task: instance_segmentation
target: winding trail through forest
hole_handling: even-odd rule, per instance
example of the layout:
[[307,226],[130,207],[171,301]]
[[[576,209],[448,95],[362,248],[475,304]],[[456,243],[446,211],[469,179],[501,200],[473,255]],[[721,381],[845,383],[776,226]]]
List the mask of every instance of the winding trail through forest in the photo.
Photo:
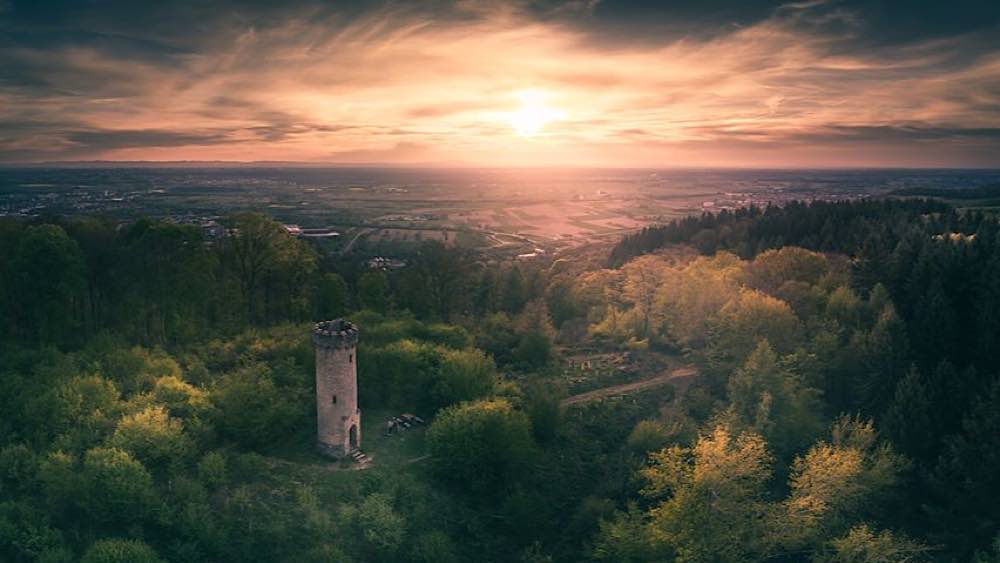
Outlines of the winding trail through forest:
[[[565,398],[561,402],[561,406],[566,406],[588,402],[611,396],[628,394],[633,392],[659,386],[671,382],[675,382],[686,388],[692,377],[698,373],[694,367],[687,366],[674,369],[646,379],[618,385],[601,388]],[[682,392],[684,388],[677,390]]]

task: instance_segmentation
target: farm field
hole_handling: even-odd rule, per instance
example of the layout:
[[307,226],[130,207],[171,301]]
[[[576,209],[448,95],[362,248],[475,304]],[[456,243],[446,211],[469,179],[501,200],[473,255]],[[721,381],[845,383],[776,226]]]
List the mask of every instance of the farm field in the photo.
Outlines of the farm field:
[[553,253],[613,241],[644,226],[662,223],[686,215],[794,200],[851,199],[908,190],[938,190],[948,186],[977,185],[1000,178],[995,172],[913,171],[894,172],[842,171],[821,172],[725,170],[559,169],[313,168],[273,168],[248,166],[224,168],[137,167],[15,168],[0,170],[0,216],[19,217],[101,215],[125,221],[144,216],[165,218],[178,223],[209,225],[228,214],[241,211],[262,211],[284,223],[307,229],[327,229],[339,234],[320,242],[324,247],[341,253],[400,254],[426,241],[492,252],[499,258]]

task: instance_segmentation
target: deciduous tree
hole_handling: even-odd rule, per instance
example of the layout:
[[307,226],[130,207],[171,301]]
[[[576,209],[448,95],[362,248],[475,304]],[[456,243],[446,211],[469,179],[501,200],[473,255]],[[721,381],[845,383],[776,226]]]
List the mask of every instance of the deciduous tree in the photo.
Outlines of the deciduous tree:
[[536,447],[531,435],[531,426],[527,416],[515,410],[507,400],[496,399],[455,405],[439,413],[427,435],[435,472],[444,482],[454,484],[467,493],[490,497],[501,493],[523,474],[535,453]]

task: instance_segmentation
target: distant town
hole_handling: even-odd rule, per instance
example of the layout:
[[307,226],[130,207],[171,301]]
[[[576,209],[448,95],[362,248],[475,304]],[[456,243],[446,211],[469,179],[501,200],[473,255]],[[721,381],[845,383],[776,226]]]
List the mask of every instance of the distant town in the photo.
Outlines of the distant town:
[[850,200],[908,187],[941,187],[997,182],[996,173],[929,171],[728,172],[724,171],[568,171],[543,183],[529,171],[513,173],[411,170],[266,169],[34,169],[0,169],[0,217],[101,216],[125,223],[143,215],[200,227],[210,240],[226,235],[221,220],[227,213],[248,210],[262,211],[284,223],[289,234],[318,243],[343,254],[361,251],[379,270],[403,267],[392,256],[405,255],[407,247],[434,240],[446,245],[484,250],[496,255],[525,260],[545,258],[565,249],[614,241],[629,232],[686,215],[723,212],[749,206],[781,205],[793,200]]

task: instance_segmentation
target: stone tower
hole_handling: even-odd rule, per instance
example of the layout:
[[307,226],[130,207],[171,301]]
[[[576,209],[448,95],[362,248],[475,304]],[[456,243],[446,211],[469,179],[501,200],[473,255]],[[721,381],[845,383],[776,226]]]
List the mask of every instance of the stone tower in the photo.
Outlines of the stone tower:
[[357,396],[357,381],[356,348],[359,334],[356,326],[345,320],[340,319],[316,323],[313,332],[313,340],[316,351],[317,446],[322,454],[335,458],[343,458],[359,447],[361,442],[360,413]]

